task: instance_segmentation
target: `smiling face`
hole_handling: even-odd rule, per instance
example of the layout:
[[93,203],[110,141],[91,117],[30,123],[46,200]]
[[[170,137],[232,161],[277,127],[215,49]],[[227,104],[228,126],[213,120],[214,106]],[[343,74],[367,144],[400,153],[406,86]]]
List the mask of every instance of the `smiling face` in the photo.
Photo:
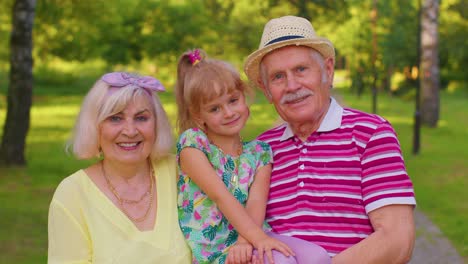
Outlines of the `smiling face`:
[[116,162],[128,164],[137,164],[141,162],[145,162],[150,155],[156,138],[155,131],[155,119],[154,112],[148,98],[144,96],[134,97],[134,100],[130,100],[126,107],[121,111],[115,114],[109,116],[102,121],[99,126],[99,140],[101,149],[106,160]]
[[241,91],[237,90],[233,90],[207,102],[201,104],[200,111],[196,118],[199,123],[204,125],[206,134],[212,137],[216,137],[237,136],[247,121],[249,114],[249,110],[245,101],[245,97]]
[[320,122],[326,113],[330,102],[330,94],[329,90],[332,83],[333,69],[333,59],[328,59],[323,61],[318,53],[314,54],[315,51],[310,48],[301,46],[286,46],[270,53],[263,58],[261,69],[263,82],[259,82],[261,87],[269,101],[274,104],[279,115],[287,122],[294,125],[303,125],[309,123],[318,128]]

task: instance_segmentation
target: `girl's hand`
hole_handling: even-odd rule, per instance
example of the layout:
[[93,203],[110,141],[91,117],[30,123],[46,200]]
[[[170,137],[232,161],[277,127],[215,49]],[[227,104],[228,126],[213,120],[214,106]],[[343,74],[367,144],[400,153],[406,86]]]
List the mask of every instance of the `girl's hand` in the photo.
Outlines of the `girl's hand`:
[[289,248],[289,246],[282,242],[274,238],[270,237],[265,234],[262,238],[256,241],[255,240],[254,246],[257,250],[258,252],[260,263],[264,263],[264,254],[266,254],[268,258],[269,264],[273,264],[274,262],[272,251],[273,249],[278,251],[280,252],[287,257],[295,255],[293,251]]
[[226,259],[226,264],[251,264],[252,262],[252,256],[253,246],[247,241],[243,239],[239,239],[234,245],[230,247],[227,258]]

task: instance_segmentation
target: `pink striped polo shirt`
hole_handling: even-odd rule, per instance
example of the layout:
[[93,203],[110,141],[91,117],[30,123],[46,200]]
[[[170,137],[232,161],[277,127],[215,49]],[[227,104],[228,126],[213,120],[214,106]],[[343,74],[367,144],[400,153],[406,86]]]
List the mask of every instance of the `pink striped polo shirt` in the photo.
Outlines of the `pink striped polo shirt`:
[[297,237],[313,242],[323,247],[333,256],[364,239],[374,231],[367,214],[373,210],[391,204],[416,204],[412,183],[406,171],[399,143],[395,132],[389,122],[378,116],[347,108],[343,108],[332,98],[328,111],[318,130],[312,134],[303,142],[293,134],[291,129],[286,123],[267,131],[257,138],[270,144],[273,151],[273,167],[266,219],[276,233]]

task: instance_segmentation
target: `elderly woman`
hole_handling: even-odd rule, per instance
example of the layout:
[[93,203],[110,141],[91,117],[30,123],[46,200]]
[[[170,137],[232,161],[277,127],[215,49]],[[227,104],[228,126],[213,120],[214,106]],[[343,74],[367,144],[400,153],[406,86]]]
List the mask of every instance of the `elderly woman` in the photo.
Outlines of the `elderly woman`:
[[169,155],[172,145],[171,127],[156,92],[165,90],[159,81],[151,77],[141,77],[121,72],[114,72],[103,75],[95,84],[84,99],[71,142],[75,156],[79,159],[92,159],[97,158],[97,162],[87,168],[79,170],[63,180],[56,190],[50,205],[48,231],[49,238],[48,263],[163,263],[188,264],[191,260],[190,251],[178,226],[176,198],[176,169],[175,160]]

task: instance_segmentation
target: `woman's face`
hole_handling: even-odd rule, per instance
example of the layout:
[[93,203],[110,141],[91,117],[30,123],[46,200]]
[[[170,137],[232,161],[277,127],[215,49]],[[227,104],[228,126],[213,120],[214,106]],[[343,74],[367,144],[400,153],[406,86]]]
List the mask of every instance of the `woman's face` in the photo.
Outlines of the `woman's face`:
[[145,162],[150,155],[156,138],[155,131],[156,122],[153,109],[149,102],[149,98],[140,97],[133,100],[131,100],[124,110],[108,117],[99,125],[99,138],[100,146],[106,160],[111,161],[118,162],[122,164],[137,164],[141,162]]

